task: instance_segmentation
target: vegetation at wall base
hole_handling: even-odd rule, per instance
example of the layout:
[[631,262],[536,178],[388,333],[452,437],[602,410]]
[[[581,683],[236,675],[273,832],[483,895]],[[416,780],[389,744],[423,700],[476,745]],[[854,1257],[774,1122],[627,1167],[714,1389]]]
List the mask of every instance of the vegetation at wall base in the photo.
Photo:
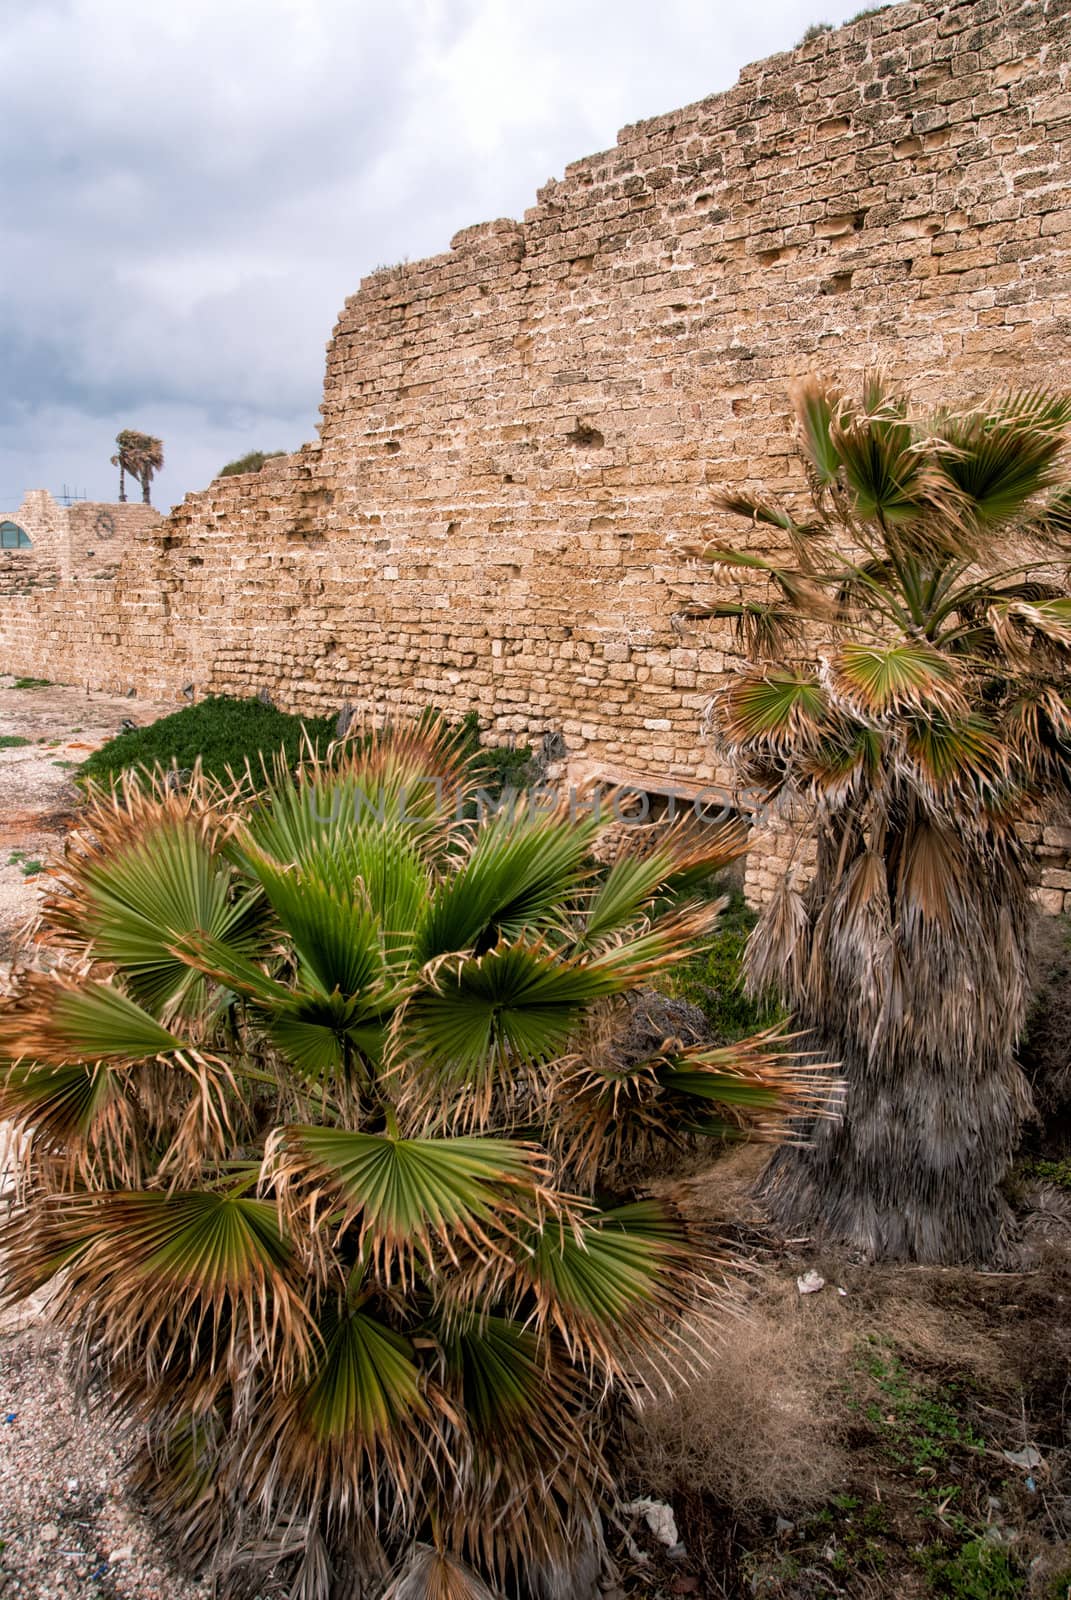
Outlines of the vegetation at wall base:
[[[261,755],[268,765],[280,749],[294,765],[306,754],[309,742],[323,753],[337,735],[338,717],[307,718],[283,712],[256,699],[214,695],[147,725],[120,733],[81,763],[80,778],[102,784],[114,782],[125,772],[162,766],[190,772],[199,760],[204,775],[223,780],[229,770],[240,776],[248,762],[255,776],[261,773]],[[525,789],[532,782],[535,770],[530,749],[526,745],[515,749],[482,744],[477,713],[470,713],[455,726],[433,709],[423,714],[427,720],[450,726],[477,787],[497,796],[504,788]]]
[[303,754],[306,738],[323,751],[335,734],[335,717],[301,718],[280,711],[255,699],[217,696],[186,707],[145,726],[122,732],[95,751],[81,766],[80,777],[107,784],[134,768],[159,766],[191,771],[199,760],[206,776],[224,779],[228,768],[241,775],[248,760],[254,770],[259,770],[261,752],[267,761],[280,749],[295,764]]

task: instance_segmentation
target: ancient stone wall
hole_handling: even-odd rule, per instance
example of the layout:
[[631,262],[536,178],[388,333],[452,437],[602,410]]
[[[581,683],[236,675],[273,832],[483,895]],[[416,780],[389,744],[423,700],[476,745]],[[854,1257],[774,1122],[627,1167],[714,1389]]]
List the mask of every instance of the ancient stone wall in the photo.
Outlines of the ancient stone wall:
[[733,665],[727,634],[686,624],[678,615],[696,580],[676,546],[712,531],[711,484],[794,485],[785,385],[814,366],[851,380],[879,360],[922,398],[956,400],[1008,383],[1071,383],[1071,0],[930,1],[891,8],[746,69],[732,91],[622,131],[615,148],[572,164],[523,217],[465,229],[443,256],[377,273],[345,305],[329,346],[319,442],[254,474],[219,480],[132,541],[113,578],[40,590],[0,604],[1,654],[19,670],[156,694],[268,691],[289,709],[476,707],[491,737],[564,742],[569,774],[638,779],[651,789],[726,781],[701,720],[710,691]]

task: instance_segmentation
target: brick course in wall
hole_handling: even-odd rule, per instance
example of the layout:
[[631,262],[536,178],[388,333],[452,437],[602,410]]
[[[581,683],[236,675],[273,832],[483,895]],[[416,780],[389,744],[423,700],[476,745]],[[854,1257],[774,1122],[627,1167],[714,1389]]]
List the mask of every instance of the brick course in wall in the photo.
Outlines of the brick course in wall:
[[[785,386],[815,366],[850,382],[877,361],[923,399],[957,401],[1006,384],[1071,382],[1071,0],[901,4],[747,68],[731,91],[622,131],[614,149],[574,162],[523,217],[466,228],[440,257],[375,273],[345,305],[328,348],[319,442],[190,496],[160,526],[131,533],[114,575],[38,588],[0,601],[0,648],[12,669],[155,695],[266,690],[286,709],[477,709],[492,739],[562,737],[571,777],[609,774],[659,786],[728,782],[701,722],[706,700],[734,659],[720,626],[693,627],[677,615],[697,579],[675,546],[717,528],[708,497],[715,483],[763,484],[773,493],[795,487]],[[752,886],[775,869],[756,856]]]

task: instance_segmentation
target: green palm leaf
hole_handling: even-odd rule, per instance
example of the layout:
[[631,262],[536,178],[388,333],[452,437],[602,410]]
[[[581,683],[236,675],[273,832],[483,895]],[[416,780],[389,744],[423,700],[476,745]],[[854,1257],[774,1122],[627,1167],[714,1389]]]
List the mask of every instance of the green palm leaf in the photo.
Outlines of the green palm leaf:
[[1071,418],[1071,401],[1041,389],[1012,396],[996,411],[978,410],[965,415],[944,417],[938,433],[948,448],[939,455],[943,471],[958,491],[970,516],[981,526],[998,526],[1017,516],[1039,494],[1063,481],[1061,459],[1065,443],[1064,435]]
[[162,1025],[113,984],[87,980],[77,983],[59,976],[29,974],[15,1003],[0,1015],[0,1049],[10,1058],[26,1056],[55,1064],[77,1061],[137,1061],[191,1048],[190,1043]]
[[227,940],[242,951],[254,950],[259,936],[256,889],[235,893],[235,870],[214,851],[200,824],[189,818],[148,827],[129,849],[83,862],[78,869],[81,929],[101,959],[118,964],[134,996],[154,1012],[187,995],[200,976],[175,953],[174,947],[185,935],[200,934]]
[[703,1277],[680,1222],[657,1201],[642,1201],[582,1218],[549,1223],[535,1242],[533,1257],[518,1260],[515,1276],[535,1295],[537,1323],[555,1328],[573,1358],[584,1363],[594,1362],[608,1372],[622,1372],[631,1350],[655,1348],[690,1304]]
[[817,487],[824,490],[837,482],[840,465],[840,458],[831,438],[831,428],[833,420],[833,402],[830,390],[820,379],[812,377],[798,386],[793,395],[797,426],[797,435],[804,460]]
[[558,1450],[575,1443],[576,1426],[566,1410],[576,1385],[573,1375],[559,1367],[549,1371],[544,1350],[535,1331],[519,1322],[502,1316],[482,1315],[446,1327],[440,1335],[447,1371],[455,1382],[467,1424],[485,1442],[504,1452],[524,1443],[532,1433]]
[[905,746],[908,755],[918,765],[927,781],[938,791],[958,786],[996,788],[1007,782],[1009,775],[1008,750],[990,719],[976,713],[953,720],[939,715],[911,719],[908,724]]
[[468,861],[437,888],[419,936],[418,950],[421,961],[429,961],[442,954],[481,947],[561,923],[562,908],[572,901],[590,874],[588,852],[600,825],[594,816],[574,823],[561,816],[542,817],[522,811],[519,815],[501,814],[479,830]]
[[326,995],[338,992],[348,997],[362,993],[377,984],[383,976],[384,966],[378,923],[365,896],[356,887],[349,893],[325,881],[314,871],[278,869],[265,856],[253,855],[249,863],[299,961],[302,978]]
[[293,1210],[308,1207],[311,1228],[317,1229],[321,1215],[328,1215],[341,1234],[359,1219],[359,1249],[363,1257],[367,1245],[378,1269],[387,1272],[398,1262],[404,1281],[410,1277],[416,1260],[433,1270],[436,1247],[456,1265],[459,1248],[485,1251],[502,1247],[494,1242],[513,1232],[518,1216],[531,1215],[545,1191],[545,1162],[536,1147],[490,1138],[405,1139],[332,1127],[290,1126],[282,1131],[274,1166]]
[[854,712],[865,717],[907,711],[956,710],[962,703],[961,674],[955,662],[926,644],[906,643],[880,646],[848,641],[841,645],[831,665],[831,681],[836,693],[846,700]]
[[106,1108],[117,1090],[113,1074],[100,1063],[92,1066],[77,1063],[56,1067],[39,1067],[19,1061],[7,1068],[0,1080],[0,1119],[31,1129],[42,1143],[63,1148],[70,1142],[84,1140],[91,1130],[99,1114]]
[[429,984],[416,992],[403,1013],[398,1038],[399,1053],[430,1068],[429,1092],[438,1093],[449,1085],[460,1091],[467,1087],[482,1106],[502,1068],[509,1060],[529,1069],[562,1051],[585,1008],[599,998],[627,987],[627,977],[619,969],[624,961],[570,960],[544,946],[521,943],[500,945],[482,956],[439,963]]
[[319,1319],[324,1351],[301,1393],[297,1411],[301,1422],[322,1446],[340,1446],[351,1450],[355,1442],[373,1457],[377,1446],[392,1446],[403,1427],[426,1412],[421,1376],[411,1343],[366,1310],[327,1311]]
[[839,460],[845,486],[850,494],[855,517],[892,526],[916,522],[925,508],[930,485],[923,454],[914,448],[913,432],[899,404],[873,394],[871,410],[860,415],[843,406],[829,427],[830,447]]
[[275,1351],[279,1376],[291,1373],[307,1356],[310,1346],[307,1315],[292,1286],[292,1253],[283,1235],[276,1205],[236,1193],[184,1190],[169,1192],[148,1190],[110,1192],[67,1197],[64,1222],[81,1248],[58,1292],[65,1312],[76,1319],[88,1317],[115,1348],[136,1347],[144,1360],[168,1361],[168,1351],[179,1349],[178,1330],[196,1341],[198,1329],[210,1319],[223,1346],[236,1354],[235,1340],[241,1327],[258,1345],[266,1341]]
[[723,707],[726,736],[734,744],[766,744],[775,750],[786,748],[799,739],[816,735],[829,712],[826,692],[813,676],[771,671],[739,678],[726,692]]

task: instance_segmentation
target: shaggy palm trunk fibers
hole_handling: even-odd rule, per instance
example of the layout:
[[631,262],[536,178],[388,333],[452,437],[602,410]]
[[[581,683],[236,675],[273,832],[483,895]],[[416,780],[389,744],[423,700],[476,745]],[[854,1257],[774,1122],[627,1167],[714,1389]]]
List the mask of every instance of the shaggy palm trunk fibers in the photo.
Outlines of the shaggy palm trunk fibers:
[[844,871],[843,833],[837,830],[823,843],[809,906],[809,940],[793,995],[798,1020],[823,1058],[840,1063],[845,1096],[832,1115],[807,1118],[797,1129],[802,1143],[780,1147],[765,1170],[759,1192],[776,1224],[845,1242],[873,1259],[900,1259],[928,1263],[990,1263],[1003,1259],[1010,1241],[1010,1213],[999,1188],[1012,1159],[1022,1121],[1033,1109],[1028,1085],[1014,1055],[1026,1008],[1030,915],[1027,878],[1019,848],[991,840],[955,840],[955,872],[933,883],[920,913],[917,871],[908,896],[901,891],[919,858],[920,826],[886,835],[880,855],[861,841],[857,859]]

